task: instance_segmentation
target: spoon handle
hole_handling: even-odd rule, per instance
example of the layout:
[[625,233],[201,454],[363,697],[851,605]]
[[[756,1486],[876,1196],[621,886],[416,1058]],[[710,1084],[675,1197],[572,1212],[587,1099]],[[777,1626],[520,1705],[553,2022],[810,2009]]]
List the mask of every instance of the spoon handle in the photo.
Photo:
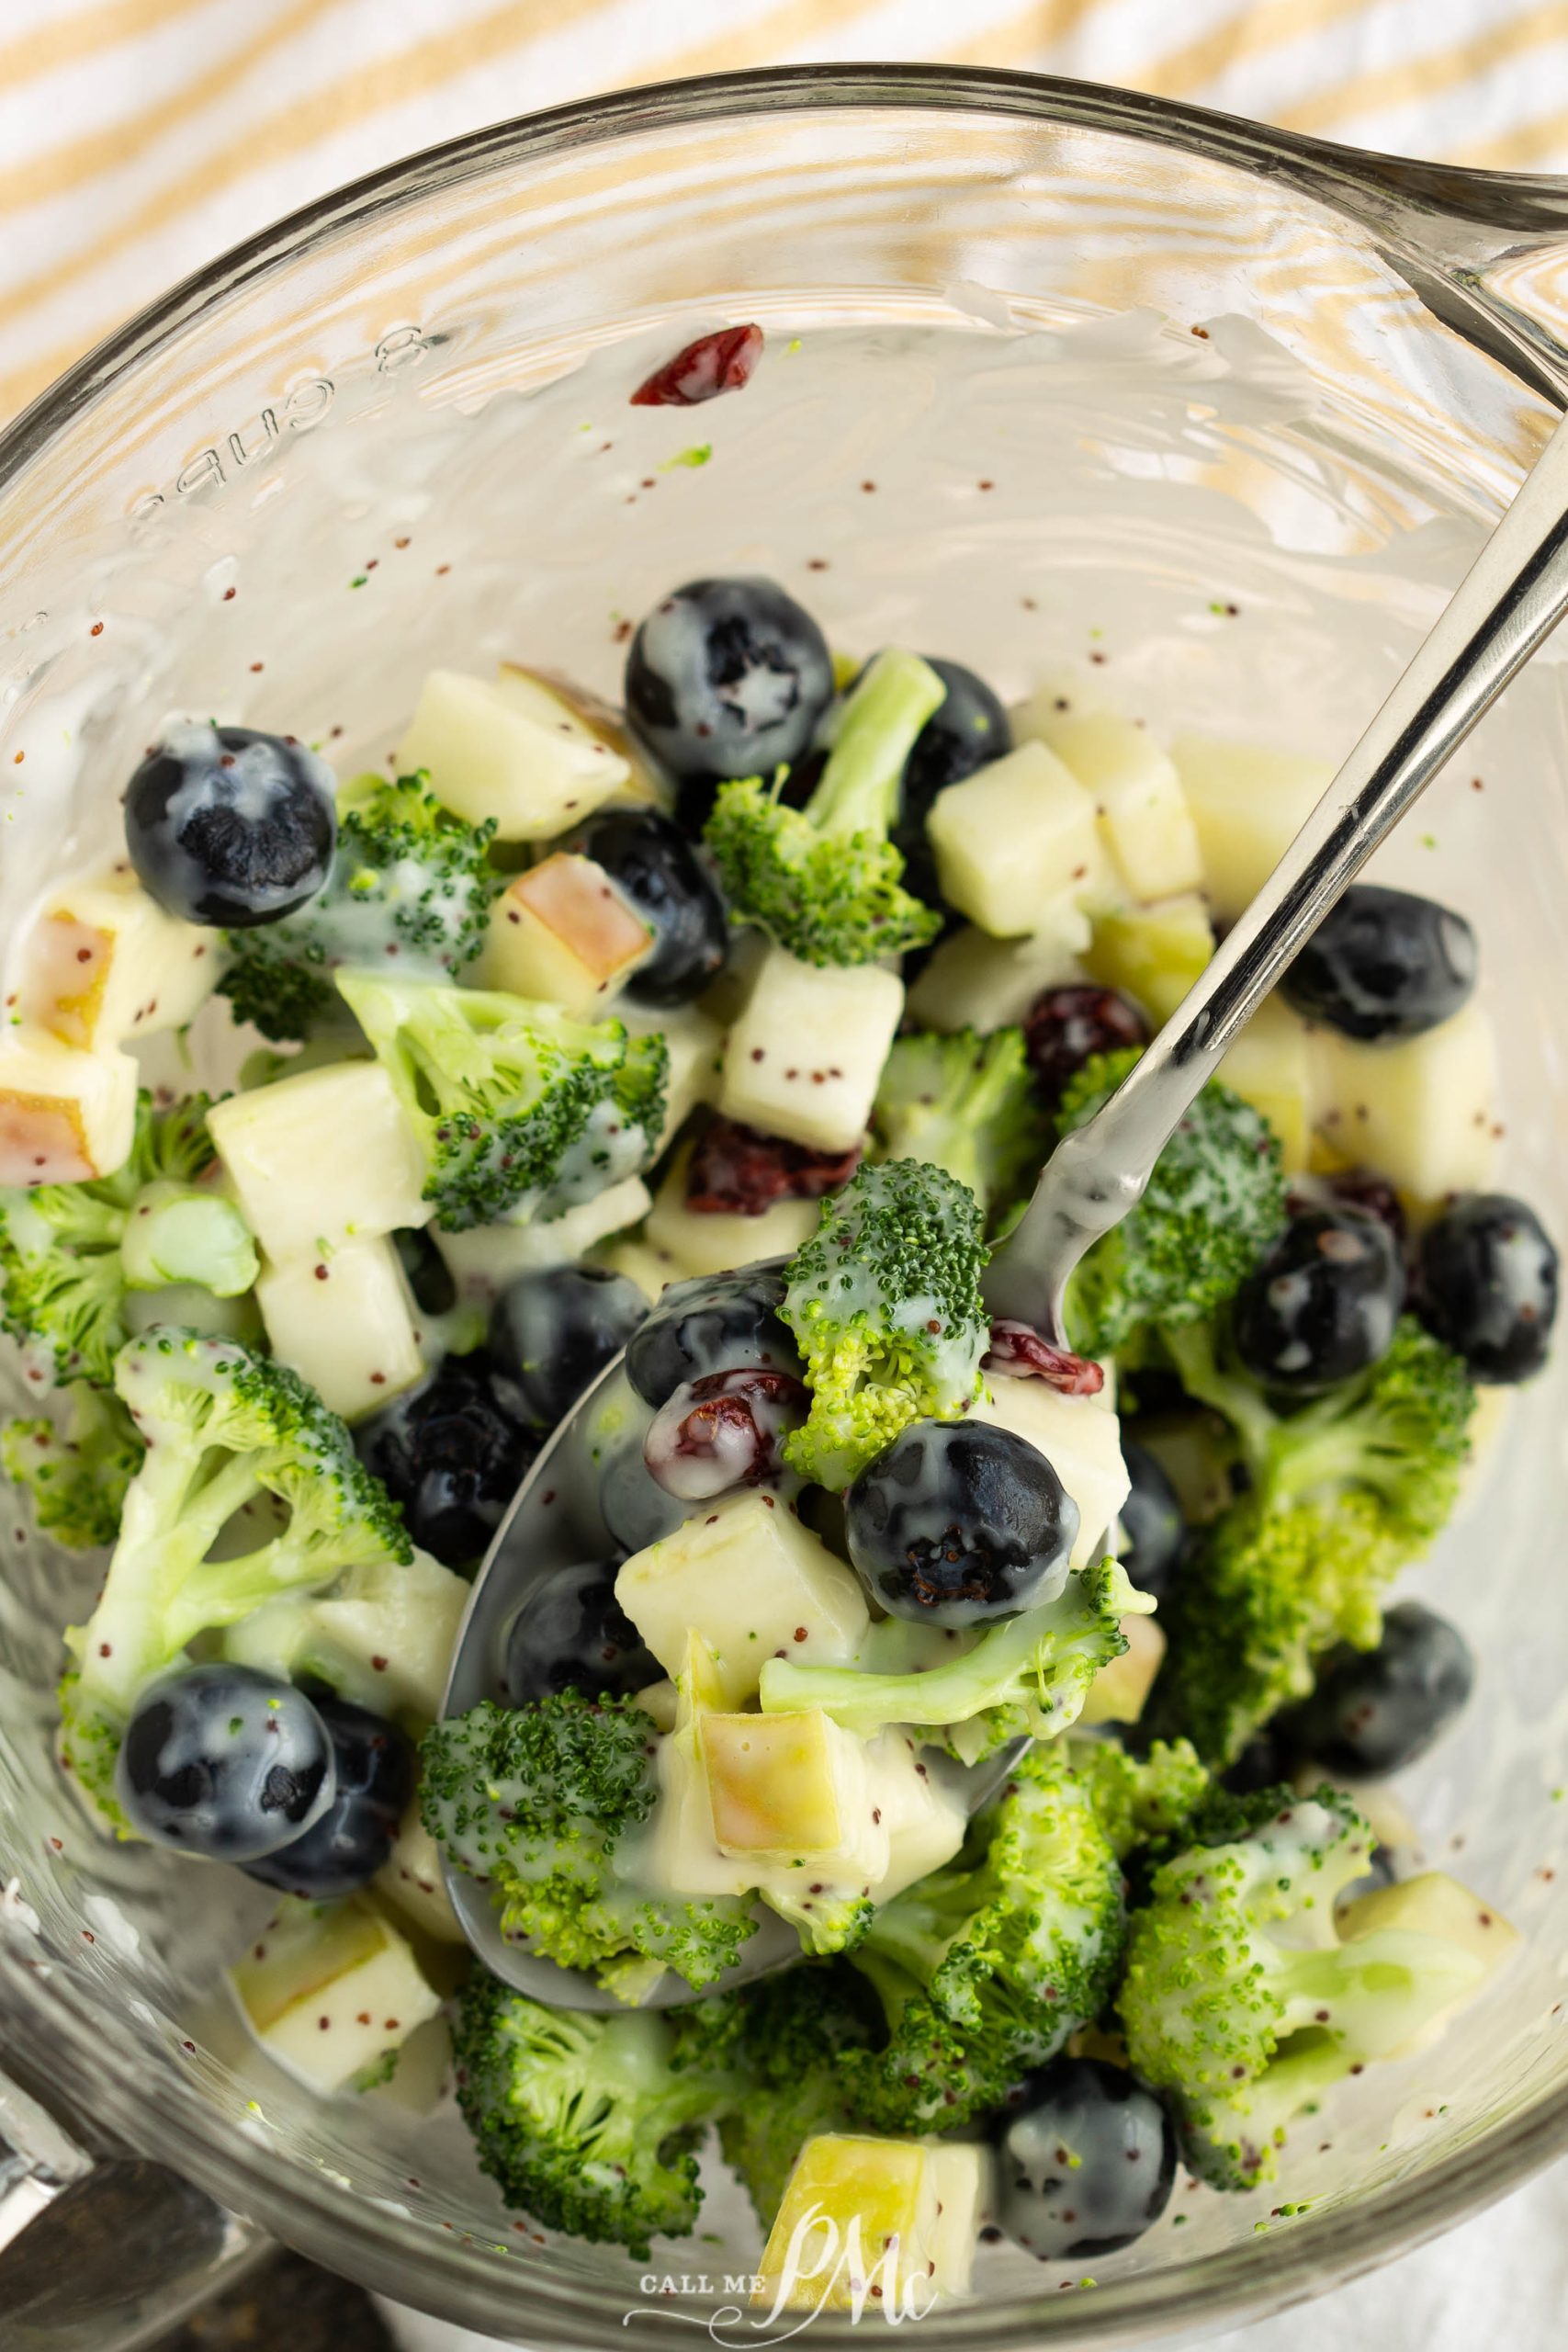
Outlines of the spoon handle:
[[1020,1225],[987,1269],[986,1295],[991,1313],[1024,1320],[1060,1341],[1065,1282],[1085,1250],[1136,1205],[1165,1143],[1235,1037],[1310,934],[1371,855],[1568,608],[1568,428],[1560,424],[1443,612],[1255,900],[1221,944],[1212,962],[1120,1087],[1094,1119],[1056,1146]]

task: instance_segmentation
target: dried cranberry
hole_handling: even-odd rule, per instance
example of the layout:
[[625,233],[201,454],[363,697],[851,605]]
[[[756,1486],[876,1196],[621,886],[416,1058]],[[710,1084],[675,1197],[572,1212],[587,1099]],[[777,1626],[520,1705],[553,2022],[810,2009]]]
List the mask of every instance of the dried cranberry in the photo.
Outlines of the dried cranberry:
[[1071,984],[1046,990],[1036,1001],[1024,1018],[1026,1051],[1039,1091],[1048,1105],[1059,1102],[1070,1080],[1095,1056],[1145,1045],[1150,1032],[1142,1013],[1129,999],[1115,990]]
[[758,1216],[780,1199],[818,1199],[840,1188],[855,1171],[863,1154],[860,1147],[840,1154],[823,1153],[726,1118],[715,1119],[695,1145],[688,1169],[686,1205],[695,1212]]
[[689,344],[649,377],[631,395],[631,405],[694,406],[728,391],[740,390],[748,383],[762,351],[764,337],[760,324],[749,323],[708,334]]
[[644,1459],[650,1475],[666,1491],[683,1502],[704,1502],[739,1485],[755,1485],[776,1476],[781,1466],[780,1442],[787,1430],[804,1423],[809,1402],[804,1383],[791,1375],[754,1367],[705,1375],[678,1388],[655,1416],[644,1442]]
[[1292,1216],[1321,1203],[1321,1194],[1325,1193],[1333,1200],[1362,1208],[1386,1225],[1402,1245],[1407,1237],[1407,1218],[1394,1188],[1384,1179],[1368,1170],[1353,1170],[1320,1180],[1314,1187],[1314,1198],[1299,1197],[1292,1192],[1290,1204]]
[[988,1349],[982,1360],[982,1370],[1014,1377],[1038,1376],[1061,1393],[1073,1396],[1090,1396],[1100,1393],[1104,1384],[1103,1366],[1051,1344],[1026,1324],[1000,1318],[992,1321]]

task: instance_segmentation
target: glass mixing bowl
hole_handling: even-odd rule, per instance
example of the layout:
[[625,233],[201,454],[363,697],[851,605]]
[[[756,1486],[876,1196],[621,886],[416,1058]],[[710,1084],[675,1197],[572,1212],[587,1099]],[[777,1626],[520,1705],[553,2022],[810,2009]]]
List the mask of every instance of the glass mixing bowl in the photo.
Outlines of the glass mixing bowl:
[[[629,622],[671,583],[707,570],[776,572],[855,653],[895,639],[970,661],[1010,695],[1073,662],[1159,729],[1201,725],[1333,755],[1347,749],[1549,432],[1568,379],[1552,303],[1568,265],[1568,188],[1362,156],[1133,96],[1017,76],[897,68],[793,71],[635,92],[481,133],[333,198],[217,263],[87,358],[0,439],[0,938],[49,872],[112,854],[118,787],[167,712],[189,709],[323,739],[348,761],[386,756],[426,666],[519,658],[613,692]],[[201,2234],[163,2166],[318,2259],[408,2302],[532,2345],[621,2346],[628,2312],[708,2321],[758,2250],[739,2198],[716,2182],[700,2240],[642,2264],[536,2234],[479,2182],[455,2123],[374,2098],[319,2103],[251,2052],[214,1982],[267,1899],[241,1882],[96,1838],[57,1778],[50,1747],[61,1625],[81,1611],[92,1577],[16,1523],[0,1532],[0,2045],[6,2054],[0,2238],[102,2144],[130,2154],[186,2222],[17,2239],[1,2286],[16,2346],[107,2346],[244,2237]],[[1526,1931],[1518,1962],[1437,2050],[1350,2086],[1296,2141],[1282,2189],[1242,2199],[1180,2193],[1165,2222],[1082,2285],[1003,2247],[982,2249],[976,2299],[922,2323],[928,2352],[1212,2334],[1409,2247],[1568,2146],[1567,1870],[1552,1877],[1568,1775],[1568,1588],[1555,1579],[1568,1489],[1561,1369],[1517,1401],[1491,1446],[1469,1510],[1419,1585],[1464,1625],[1481,1658],[1480,1692],[1458,1733],[1401,1786],[1430,1860],[1461,1871]],[[1568,1080],[1562,910],[1568,883],[1562,674],[1547,650],[1384,860],[1477,921],[1505,1070],[1507,1177],[1568,1234]],[[646,368],[705,326],[750,317],[769,336],[753,385],[695,413],[627,406]],[[135,2245],[160,2249],[152,2278],[130,2278]]]

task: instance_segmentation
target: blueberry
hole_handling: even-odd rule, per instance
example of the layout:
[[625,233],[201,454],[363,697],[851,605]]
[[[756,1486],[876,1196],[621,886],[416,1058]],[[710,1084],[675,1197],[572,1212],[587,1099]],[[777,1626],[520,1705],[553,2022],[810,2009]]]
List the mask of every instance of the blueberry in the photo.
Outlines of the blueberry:
[[624,695],[630,727],[668,771],[682,780],[709,782],[771,775],[780,763],[793,764],[805,753],[835,688],[831,655],[818,624],[781,588],[765,579],[745,577],[694,581],[670,594],[641,622],[628,650]]
[[1386,1611],[1381,1641],[1372,1651],[1338,1647],[1320,1665],[1313,1695],[1280,1722],[1281,1734],[1297,1752],[1333,1773],[1371,1779],[1399,1771],[1435,1746],[1468,1701],[1473,1682],[1473,1658],[1465,1639],[1450,1622],[1417,1602],[1401,1602]]
[[670,1286],[626,1347],[626,1367],[632,1385],[644,1401],[659,1408],[678,1388],[697,1378],[729,1370],[761,1366],[800,1377],[804,1372],[794,1340],[779,1313],[786,1291],[783,1273],[759,1267],[716,1277],[698,1277]]
[[519,1707],[568,1690],[592,1697],[629,1695],[661,1679],[663,1671],[615,1600],[615,1563],[583,1563],[556,1569],[532,1585],[508,1634],[503,1671],[504,1694],[509,1703]]
[[1348,1204],[1300,1214],[1241,1287],[1233,1308],[1235,1351],[1245,1367],[1268,1386],[1303,1397],[1322,1393],[1377,1363],[1391,1345],[1405,1291],[1405,1274],[1397,1242],[1384,1223],[1368,1211]]
[[1010,1430],[982,1422],[917,1420],[860,1472],[845,1497],[847,1541],[852,1560],[869,1595],[892,1616],[943,1626],[968,1627],[1011,1615],[1054,1597],[1065,1582],[1080,1514],[1045,1455]]
[[244,1866],[248,1876],[308,1900],[331,1900],[366,1885],[386,1863],[415,1785],[415,1759],[412,1742],[396,1724],[323,1689],[310,1694],[331,1740],[336,1769],[336,1787],[332,1801],[304,1834],[279,1849]]
[[314,1823],[333,1800],[333,1747],[322,1716],[305,1695],[288,1682],[244,1667],[207,1663],[185,1668],[157,1682],[139,1700],[126,1730],[118,1764],[118,1794],[133,1828],[152,1842],[209,1858],[243,1862],[276,1851]]
[[1523,1202],[1506,1195],[1481,1194],[1462,1199],[1427,1230],[1420,1248],[1416,1288],[1417,1309],[1429,1330],[1464,1358],[1472,1378],[1483,1383],[1515,1384],[1537,1373],[1546,1362],[1558,1306],[1558,1252],[1533,1211]]
[[1029,2076],[994,2125],[998,2221],[1014,2243],[1044,2262],[1099,2257],[1130,2245],[1161,2217],[1169,2200],[1175,2176],[1178,2146],[1173,2124],[1158,2099],[1125,2071],[1091,2058],[1058,2058]]
[[511,1283],[495,1304],[490,1322],[489,1352],[499,1396],[515,1421],[542,1434],[554,1428],[646,1318],[648,1308],[644,1292],[627,1277],[603,1267],[576,1262],[526,1272]]
[[1038,1091],[1048,1108],[1059,1102],[1069,1082],[1093,1057],[1146,1044],[1150,1032],[1141,1012],[1128,998],[1112,989],[1083,985],[1066,985],[1043,991],[1024,1016],[1025,1049]]
[[1129,1577],[1139,1589],[1161,1600],[1167,1592],[1185,1542],[1185,1527],[1177,1490],[1159,1461],[1145,1448],[1123,1437],[1121,1451],[1132,1485],[1120,1514],[1124,1541],[1122,1559]]
[[904,767],[900,809],[892,837],[906,859],[905,886],[919,898],[934,904],[940,898],[933,854],[926,833],[927,820],[938,793],[1012,750],[1011,729],[1004,705],[987,684],[964,665],[928,654],[922,657],[947,687],[946,696],[918,735]]
[[1292,1766],[1292,1754],[1275,1724],[1256,1733],[1222,1775],[1222,1786],[1235,1795],[1248,1796],[1289,1783]]
[[565,846],[595,861],[608,875],[654,935],[654,948],[629,978],[625,992],[632,1001],[661,1009],[684,1003],[705,989],[722,971],[728,954],[728,924],[723,899],[680,826],[658,810],[609,809],[596,814],[573,834]]
[[600,1476],[599,1503],[604,1524],[615,1546],[624,1554],[637,1552],[675,1531],[688,1515],[686,1508],[659,1484],[647,1466],[641,1436],[634,1436],[608,1456]]
[[412,1540],[447,1566],[461,1567],[482,1556],[536,1449],[535,1442],[505,1410],[479,1360],[447,1357],[428,1381],[401,1396],[355,1430],[355,1442],[361,1458],[400,1505]]
[[325,762],[297,741],[242,728],[187,722],[171,729],[134,773],[125,796],[125,833],[131,862],[151,896],[167,911],[190,922],[240,929],[273,922],[311,899],[324,886],[336,838],[335,782]]
[[1281,994],[1295,1012],[1362,1041],[1390,1041],[1418,1036],[1451,1017],[1467,1002],[1475,984],[1479,956],[1474,933],[1464,918],[1423,897],[1372,885],[1357,885],[1348,888],[1293,960],[1280,984]]

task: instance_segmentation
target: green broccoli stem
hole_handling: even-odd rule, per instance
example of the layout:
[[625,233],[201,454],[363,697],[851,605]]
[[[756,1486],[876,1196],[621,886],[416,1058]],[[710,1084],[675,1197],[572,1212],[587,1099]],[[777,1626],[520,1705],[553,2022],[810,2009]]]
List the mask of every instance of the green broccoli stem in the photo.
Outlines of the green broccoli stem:
[[915,740],[946,696],[946,686],[931,666],[913,654],[896,648],[884,650],[866,669],[845,702],[831,752],[806,811],[814,826],[828,835],[887,834],[897,814],[902,774]]
[[193,1283],[221,1298],[238,1296],[254,1285],[260,1263],[251,1234],[237,1207],[221,1194],[163,1179],[141,1188],[127,1215],[119,1255],[125,1283],[131,1290],[152,1290],[175,1283]]
[[1214,1324],[1207,1321],[1162,1327],[1160,1337],[1188,1396],[1219,1413],[1234,1430],[1255,1477],[1267,1474],[1272,1465],[1280,1422],[1255,1385],[1243,1374],[1226,1370],[1220,1362]]

